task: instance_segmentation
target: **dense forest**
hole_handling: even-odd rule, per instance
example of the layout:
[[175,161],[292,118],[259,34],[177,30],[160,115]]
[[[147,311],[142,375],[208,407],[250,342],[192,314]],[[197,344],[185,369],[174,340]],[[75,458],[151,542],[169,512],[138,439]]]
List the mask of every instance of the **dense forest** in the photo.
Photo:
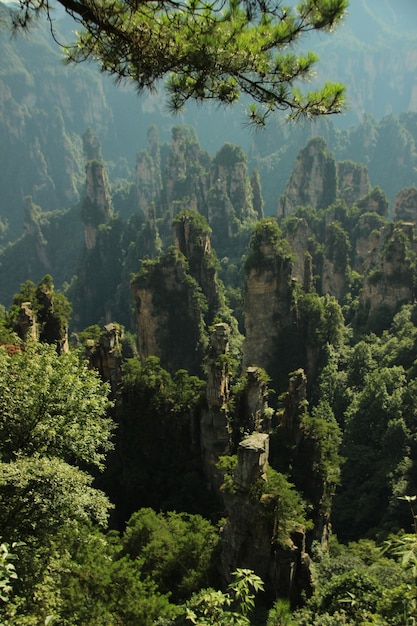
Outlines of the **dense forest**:
[[[110,88],[87,66],[72,74],[48,48],[42,25],[33,37],[17,41],[0,37],[1,58],[9,59],[0,73],[1,190],[0,247],[0,613],[4,625],[127,626],[235,625],[240,626],[412,625],[417,620],[417,303],[417,112],[375,111],[344,127],[330,120],[294,126],[271,120],[267,131],[253,134],[245,146],[224,140],[211,152],[201,146],[199,123],[164,126],[164,117],[132,133],[137,152],[133,166],[112,121]],[[364,3],[369,21],[376,19],[372,4]],[[60,96],[49,109],[49,89]],[[36,64],[43,54],[48,72]]]

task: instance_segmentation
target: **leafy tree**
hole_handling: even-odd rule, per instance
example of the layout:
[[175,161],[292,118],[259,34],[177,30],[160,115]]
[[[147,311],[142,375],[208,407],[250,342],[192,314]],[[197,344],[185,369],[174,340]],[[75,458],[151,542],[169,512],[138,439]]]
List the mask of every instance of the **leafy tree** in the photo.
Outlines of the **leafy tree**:
[[186,623],[190,623],[200,626],[250,626],[251,623],[249,617],[255,606],[255,594],[263,590],[263,582],[252,570],[238,568],[233,574],[233,578],[226,593],[209,588],[202,590],[193,596],[185,606]]
[[[329,550],[315,543],[312,547],[313,564],[312,568],[315,583],[313,595],[307,601],[304,607],[293,612],[291,625],[304,626],[334,626],[338,624],[368,626],[373,623],[382,626],[397,626],[414,623],[406,621],[405,617],[410,598],[406,595],[411,581],[409,576],[393,558],[389,558],[374,541],[364,540],[346,545],[339,544],[334,536],[331,536]],[[276,626],[273,620],[270,626]]]
[[60,597],[61,601],[60,616],[62,622],[69,625],[86,624],[100,626],[115,624],[122,624],[126,626],[152,626],[157,618],[169,618],[177,613],[176,607],[170,603],[167,594],[161,594],[158,590],[157,582],[143,574],[140,561],[122,553],[122,546],[118,533],[112,532],[105,536],[93,528],[83,527],[76,536],[68,532],[64,538],[69,550],[58,556],[54,564],[54,573],[60,580]]
[[109,438],[112,428],[112,421],[103,415],[108,407],[108,386],[102,383],[97,374],[87,368],[87,363],[80,362],[76,353],[66,353],[58,357],[53,346],[39,344],[31,345],[9,356],[5,348],[0,348],[0,458],[3,463],[9,463],[21,457],[33,456],[56,457],[68,462],[86,463],[102,467],[106,452],[111,446]]
[[116,431],[115,452],[109,458],[109,468],[104,477],[107,484],[106,490],[115,504],[123,524],[138,508],[150,506],[157,510],[180,510],[192,513],[206,512],[213,503],[213,496],[208,493],[203,481],[200,458],[196,452],[193,442],[193,420],[200,405],[205,384],[198,378],[190,375],[184,370],[179,370],[173,375],[161,367],[159,359],[151,355],[142,365],[139,359],[129,359],[123,364],[122,379],[117,398],[115,418],[119,425]]
[[[357,538],[364,533],[392,525],[396,497],[407,488],[410,470],[410,446],[412,439],[408,425],[409,411],[407,404],[407,382],[404,370],[399,365],[370,371],[365,377],[362,389],[353,394],[344,415],[345,427],[341,453],[346,459],[342,472],[342,486],[340,494],[335,503],[336,522],[341,538]],[[354,512],[348,504],[353,499],[357,502]]]
[[[10,550],[10,546],[6,543],[2,543],[0,546],[0,600],[3,602],[7,602],[9,598],[9,595],[12,589],[11,582],[17,579],[17,575],[14,563],[12,562],[17,556]],[[13,549],[16,544],[12,544],[11,548]]]
[[304,528],[311,529],[311,523],[307,518],[306,503],[299,491],[293,485],[282,473],[275,471],[272,467],[267,467],[267,478],[266,482],[260,478],[259,482],[263,493],[261,500],[266,514],[274,520],[274,530],[273,543],[285,546],[290,539],[293,532],[300,528]]
[[0,348],[0,523],[3,539],[10,544],[15,541],[24,542],[15,549],[19,557],[16,586],[17,596],[7,606],[7,611],[14,611],[23,620],[12,623],[33,624],[44,623],[49,614],[59,608],[59,586],[48,573],[57,554],[64,555],[69,548],[58,539],[64,531],[77,535],[81,528],[93,521],[106,527],[110,505],[106,496],[92,486],[93,477],[84,470],[88,467],[102,468],[105,454],[111,447],[110,437],[113,423],[105,414],[110,405],[108,398],[108,386],[102,383],[96,373],[88,369],[87,364],[80,361],[76,353],[68,353],[58,356],[53,345],[28,343],[25,348],[9,354],[4,347]]
[[219,539],[217,530],[211,523],[199,515],[189,515],[185,513],[157,513],[149,508],[138,510],[130,519],[123,536],[124,551],[133,559],[140,560],[142,575],[157,581],[159,591],[163,593],[171,592],[174,601],[183,600],[203,586],[209,584],[212,576],[213,558]]
[[[287,110],[294,119],[302,115],[320,115],[339,112],[343,107],[344,89],[343,85],[327,83],[320,89],[303,94],[297,86],[298,82],[308,80],[319,57],[312,52],[297,55],[293,50],[293,42],[313,31],[329,31],[340,22],[348,6],[348,0],[303,0],[294,8],[260,0],[224,0],[219,4],[198,0],[175,2],[164,0],[156,4],[123,0],[89,1],[57,0],[82,28],[78,33],[76,42],[66,49],[68,60],[78,62],[90,59],[97,60],[101,69],[115,76],[119,80],[132,79],[139,91],[153,89],[161,78],[168,77],[167,88],[172,109],[179,110],[188,99],[202,100],[214,99],[226,104],[236,102],[242,94],[246,94],[255,102],[249,113],[255,122],[262,123],[272,110]],[[13,18],[14,27],[27,27],[35,16],[44,13],[50,14],[50,4],[44,0],[21,0]]]
[[18,336],[11,328],[7,313],[4,306],[0,304],[0,344],[16,344],[20,341]]
[[269,612],[266,626],[295,626],[295,621],[293,620],[291,615],[290,604],[288,600],[280,598],[274,602],[274,604],[272,608]]
[[[0,607],[1,623],[25,626],[51,623],[72,626],[87,624],[91,626],[107,626],[111,624],[122,624],[126,626],[152,626],[157,619],[167,620],[179,613],[178,608],[170,602],[167,594],[162,594],[158,591],[157,582],[142,574],[140,561],[121,554],[121,542],[117,533],[111,532],[105,535],[89,523],[62,527],[53,537],[52,545],[44,559],[44,564],[31,587],[27,582],[20,588],[15,583],[16,593],[4,607]],[[30,555],[38,561],[39,555],[32,550]],[[3,621],[10,615],[10,621]]]
[[52,277],[47,273],[37,286],[29,280],[22,284],[20,292],[14,295],[12,306],[8,315],[8,326],[19,332],[18,318],[21,306],[24,302],[29,302],[32,310],[35,316],[39,334],[39,341],[47,343],[56,344],[59,351],[61,342],[65,339],[68,329],[69,320],[72,310],[71,304],[63,293],[55,292]]

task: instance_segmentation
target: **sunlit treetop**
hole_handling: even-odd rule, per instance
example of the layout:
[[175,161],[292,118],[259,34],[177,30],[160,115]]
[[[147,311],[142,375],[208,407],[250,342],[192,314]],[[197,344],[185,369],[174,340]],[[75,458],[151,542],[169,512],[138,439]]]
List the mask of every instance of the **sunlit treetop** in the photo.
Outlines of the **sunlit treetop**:
[[[348,0],[303,0],[294,7],[287,6],[279,0],[132,0],[56,0],[79,26],[75,41],[65,47],[68,61],[77,62],[94,59],[103,71],[111,74],[118,80],[131,79],[139,92],[156,89],[164,78],[170,109],[180,111],[189,99],[198,101],[213,100],[227,105],[234,103],[244,94],[250,96],[249,115],[254,123],[263,124],[272,111],[286,111],[291,119],[337,113],[344,108],[345,87],[338,83],[328,83],[314,91],[301,91],[302,84],[312,78],[318,58],[314,52],[296,53],[295,44],[311,31],[331,31],[342,19],[347,10]],[[14,29],[26,28],[36,16],[46,13],[53,29],[53,4],[48,0],[20,0],[12,19]]]

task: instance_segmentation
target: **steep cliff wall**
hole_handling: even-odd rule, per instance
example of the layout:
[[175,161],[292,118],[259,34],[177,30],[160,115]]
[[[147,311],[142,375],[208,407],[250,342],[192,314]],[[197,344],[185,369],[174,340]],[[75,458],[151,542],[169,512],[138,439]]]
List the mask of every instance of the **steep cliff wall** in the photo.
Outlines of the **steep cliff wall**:
[[220,258],[231,256],[236,245],[236,239],[243,224],[248,221],[255,222],[258,217],[257,213],[261,208],[261,199],[257,195],[257,211],[253,205],[253,192],[247,166],[247,156],[240,147],[226,143],[217,153],[212,162],[210,170],[209,187],[207,198],[207,220],[213,231],[213,245]]
[[326,547],[330,530],[330,518],[332,502],[339,476],[340,464],[338,453],[340,442],[340,431],[329,406],[325,404],[321,409],[321,414],[316,410],[314,419],[309,414],[309,404],[307,400],[307,379],[304,370],[300,369],[290,374],[288,389],[283,402],[283,407],[278,416],[279,424],[271,441],[271,462],[283,472],[287,472],[297,488],[309,502],[312,508],[310,513],[313,525],[309,532],[309,544],[313,538]]
[[[15,331],[23,342],[34,340],[56,346],[58,355],[68,351],[68,325],[71,307],[66,297],[59,293],[55,292],[51,276],[46,274],[37,287],[29,281],[22,286],[23,291],[14,297],[14,306],[11,311],[11,319]],[[30,301],[24,297],[30,297]]]
[[381,237],[381,233],[386,225],[385,221],[377,212],[366,212],[360,216],[355,227],[353,235],[353,261],[352,263],[353,269],[361,274],[367,273],[374,261],[375,255],[373,252],[378,245]]
[[394,219],[417,224],[417,188],[413,187],[414,188],[407,188],[400,191],[395,197],[393,203],[393,213]]
[[103,327],[98,341],[88,341],[85,346],[86,350],[86,354],[93,368],[96,368],[103,380],[109,382],[114,394],[121,379],[122,352],[120,326],[114,323],[110,323]]
[[187,260],[190,274],[197,282],[201,289],[206,299],[208,307],[205,318],[209,325],[214,318],[215,313],[219,307],[220,301],[220,297],[217,276],[217,258],[215,253],[211,246],[211,230],[205,221],[200,215],[193,211],[180,212],[174,221],[174,244]]
[[230,370],[229,351],[230,329],[227,324],[219,323],[213,327],[210,337],[210,342],[206,361],[207,377],[206,395],[207,399],[207,408],[202,410],[200,425],[200,442],[203,467],[206,481],[210,488],[219,491],[222,478],[220,472],[215,468],[220,456],[230,454],[232,449],[232,418],[229,407],[231,374]]
[[200,373],[207,339],[205,334],[204,315],[207,305],[206,300],[196,280],[187,272],[187,260],[177,249],[173,249],[164,256],[153,262],[144,263],[142,270],[132,283],[132,287],[138,340],[139,356],[143,362],[150,355],[158,356],[163,367],[171,372],[181,369],[186,369],[191,373]]
[[415,292],[415,285],[414,266],[416,258],[417,247],[413,225],[406,223],[397,225],[389,224],[380,231],[379,241],[371,253],[370,270],[366,276],[360,299],[362,306],[369,311],[369,315],[375,314],[382,307],[392,314],[397,311],[401,303],[413,301]]
[[201,149],[195,131],[190,127],[175,126],[172,130],[172,139],[164,174],[163,197],[162,208],[169,210],[171,218],[178,212],[179,208],[194,209],[206,217],[206,208],[207,180],[210,158],[208,154]]
[[308,594],[311,590],[311,577],[309,569],[309,558],[305,550],[305,535],[303,526],[295,524],[281,536],[278,530],[281,524],[285,525],[284,516],[270,490],[268,475],[269,435],[264,433],[253,433],[242,440],[238,448],[236,469],[234,473],[233,485],[229,492],[225,494],[225,503],[228,516],[222,531],[221,542],[221,572],[225,580],[229,582],[231,572],[240,567],[252,568],[265,582],[266,592],[271,598],[282,597],[290,597],[292,601],[298,602],[303,591]]
[[348,234],[337,221],[330,221],[326,228],[325,235],[323,258],[322,264],[320,292],[323,294],[329,294],[335,296],[337,300],[341,300],[347,291],[349,282],[350,268],[349,262],[350,258],[350,250],[351,246]]
[[348,206],[352,206],[354,204],[360,199],[367,195],[370,189],[370,182],[367,167],[362,164],[349,161],[339,161],[336,165],[337,183],[338,197],[344,201]]
[[264,368],[272,378],[276,381],[279,364],[282,359],[280,352],[280,343],[287,329],[292,323],[292,289],[291,285],[292,265],[292,259],[287,250],[280,249],[276,238],[277,234],[271,222],[260,222],[257,232],[257,238],[254,244],[252,256],[248,258],[244,298],[246,335],[244,344],[243,361],[244,368],[251,366],[258,366]]
[[85,237],[85,243],[87,251],[94,249],[96,243],[98,225],[107,223],[110,219],[113,213],[109,188],[109,184],[105,167],[103,163],[96,160],[86,162],[86,181],[82,206],[82,220],[84,225]]
[[302,285],[308,278],[305,273],[306,268],[305,264],[306,254],[311,254],[312,251],[313,253],[312,242],[313,231],[308,222],[305,218],[295,216],[287,223],[286,234],[286,238],[289,243],[294,254],[294,259],[292,269],[292,277],[299,281]]
[[336,200],[337,192],[336,163],[334,157],[327,149],[323,138],[318,137],[310,140],[307,146],[300,151],[295,162],[293,172],[287,184],[285,193],[279,201],[278,212],[278,217],[287,217],[293,213],[297,206],[311,206],[315,208],[325,208]]

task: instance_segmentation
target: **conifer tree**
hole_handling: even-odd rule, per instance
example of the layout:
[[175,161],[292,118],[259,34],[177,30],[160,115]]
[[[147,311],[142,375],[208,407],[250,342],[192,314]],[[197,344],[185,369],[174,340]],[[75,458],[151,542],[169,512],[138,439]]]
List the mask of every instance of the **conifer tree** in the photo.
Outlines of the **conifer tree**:
[[[97,61],[102,71],[110,73],[118,80],[132,79],[139,92],[156,88],[160,80],[164,78],[171,108],[178,111],[190,99],[200,101],[213,99],[225,104],[235,103],[243,93],[250,97],[249,116],[254,123],[263,124],[272,110],[285,110],[293,119],[305,115],[314,116],[341,112],[344,99],[344,86],[337,83],[327,83],[317,90],[304,93],[299,89],[299,83],[310,79],[318,58],[314,52],[299,54],[294,50],[294,43],[312,31],[330,31],[340,22],[348,7],[348,0],[302,0],[294,7],[285,6],[280,0],[161,0],[153,3],[140,0],[56,0],[80,27],[76,41],[66,47],[67,60],[77,62],[92,59]],[[46,12],[53,32],[52,3],[48,0],[20,0],[12,20],[15,28],[27,27],[35,16]]]

